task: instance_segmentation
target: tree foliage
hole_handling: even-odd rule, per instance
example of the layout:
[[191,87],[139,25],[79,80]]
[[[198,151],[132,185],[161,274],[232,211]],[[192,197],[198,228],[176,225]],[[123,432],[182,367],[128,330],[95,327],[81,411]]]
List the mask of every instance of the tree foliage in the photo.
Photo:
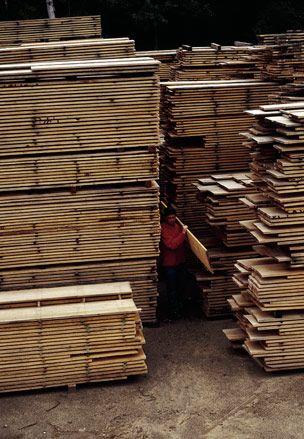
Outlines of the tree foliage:
[[[257,0],[250,2],[239,0],[222,1],[218,0],[82,0],[54,0],[57,16],[101,14],[104,37],[111,37],[128,36],[136,40],[137,49],[170,48],[176,48],[182,44],[199,45],[205,45],[211,42],[217,42],[221,44],[228,44],[236,40],[254,41],[256,33],[279,32],[289,29],[296,29],[303,28],[304,8],[304,0]],[[47,17],[46,0],[0,0],[0,20],[8,20]]]

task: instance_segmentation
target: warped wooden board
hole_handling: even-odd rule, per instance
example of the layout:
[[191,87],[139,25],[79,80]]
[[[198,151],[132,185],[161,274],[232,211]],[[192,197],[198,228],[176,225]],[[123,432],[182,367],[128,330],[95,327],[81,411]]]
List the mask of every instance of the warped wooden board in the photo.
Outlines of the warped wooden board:
[[79,38],[96,38],[101,37],[101,27],[100,16],[95,15],[95,16],[64,17],[52,19],[46,19],[19,20],[13,21],[1,21],[0,26],[0,45],[7,46],[14,44],[19,44],[23,43],[67,40]]
[[200,261],[208,271],[212,273],[213,271],[212,267],[211,267],[206,247],[202,244],[202,242],[197,239],[190,230],[187,230],[187,238],[189,246],[192,252]]
[[[211,266],[210,263],[207,250],[205,246],[196,238],[192,232],[188,229],[186,233],[187,238],[187,242],[192,252],[200,261],[208,271],[212,273],[213,271]],[[177,221],[180,225],[184,226],[183,222],[178,218],[177,217]],[[166,204],[162,201],[162,207],[166,209]]]

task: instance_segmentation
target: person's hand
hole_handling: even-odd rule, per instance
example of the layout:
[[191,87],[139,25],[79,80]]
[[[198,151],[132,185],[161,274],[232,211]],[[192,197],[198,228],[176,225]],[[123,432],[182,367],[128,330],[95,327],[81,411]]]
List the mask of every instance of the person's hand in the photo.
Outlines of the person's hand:
[[183,233],[186,234],[188,229],[188,226],[184,225],[183,226]]

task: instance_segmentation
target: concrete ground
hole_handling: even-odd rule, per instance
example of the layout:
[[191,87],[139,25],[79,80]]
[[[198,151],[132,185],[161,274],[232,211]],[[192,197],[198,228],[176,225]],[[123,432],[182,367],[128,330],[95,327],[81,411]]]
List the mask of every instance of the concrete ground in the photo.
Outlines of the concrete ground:
[[62,389],[21,393],[0,396],[0,439],[59,438],[84,439],[99,438],[154,439],[197,438],[216,439],[220,438],[231,439],[259,438],[272,439],[304,438],[304,422],[303,410],[304,400],[304,381],[302,372],[273,375],[266,374],[246,355],[231,349],[222,334],[222,328],[234,326],[232,320],[209,321],[197,319],[186,319],[173,323],[163,323],[157,328],[145,328],[146,342],[145,350],[148,358],[149,374],[146,378],[132,379],[128,382],[82,386],[72,393]]

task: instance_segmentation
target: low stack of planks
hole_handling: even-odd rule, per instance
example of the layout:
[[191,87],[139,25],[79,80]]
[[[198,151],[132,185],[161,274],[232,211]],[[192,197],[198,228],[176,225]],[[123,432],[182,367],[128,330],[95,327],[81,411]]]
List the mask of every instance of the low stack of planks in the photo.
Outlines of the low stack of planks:
[[252,46],[248,44],[232,46],[221,46],[217,44],[212,44],[211,47],[198,47],[184,46],[177,51],[176,64],[171,67],[171,72],[170,79],[174,81],[199,80],[218,80],[241,79],[258,79],[262,76],[260,70],[255,61],[256,58],[263,59],[265,52],[265,48],[261,46]]
[[241,328],[233,330],[226,330],[226,336],[235,344],[242,344],[252,357],[268,371],[304,368],[304,297],[303,293],[304,263],[303,227],[304,211],[304,169],[303,165],[304,149],[303,139],[304,131],[304,102],[263,106],[254,112],[257,124],[247,134],[247,144],[252,150],[253,161],[252,170],[260,196],[256,200],[248,195],[243,201],[256,212],[257,220],[241,222],[258,242],[256,258],[251,260],[239,260],[237,265],[238,271],[235,275],[235,281],[241,289],[241,294],[232,297],[230,301],[232,308],[236,313]]
[[100,16],[81,16],[77,17],[64,17],[52,19],[38,19],[28,20],[6,21],[0,21],[0,46],[4,46],[19,45],[25,43],[42,42],[46,42],[77,39],[86,38],[100,38],[102,33]]
[[135,52],[134,41],[127,38],[119,38],[115,39],[86,39],[67,41],[39,43],[29,43],[16,46],[6,47],[0,48],[0,68],[5,70],[7,64],[11,64],[39,62],[61,61],[74,60],[87,60],[111,58],[125,58],[134,56]]
[[202,294],[204,314],[208,317],[222,316],[231,313],[227,300],[233,294],[238,292],[238,288],[233,281],[234,265],[239,258],[251,258],[255,253],[250,246],[255,241],[250,235],[239,223],[240,219],[248,220],[254,218],[254,212],[238,199],[248,194],[254,194],[256,190],[251,179],[244,173],[232,173],[230,174],[216,174],[204,179],[200,179],[196,186],[199,192],[199,200],[203,203],[205,214],[203,220],[207,223],[214,239],[206,243],[211,264],[215,274],[211,276],[206,272],[200,271],[195,274]]
[[231,80],[227,81],[169,82],[162,84],[162,106],[165,117],[165,141],[162,147],[162,153],[165,158],[161,171],[162,179],[166,181],[167,192],[164,197],[177,207],[178,215],[183,222],[189,225],[194,232],[203,231],[202,211],[202,204],[197,202],[196,197],[197,192],[193,184],[200,178],[218,171],[225,172],[242,171],[248,169],[250,160],[249,151],[243,146],[239,131],[249,128],[253,121],[253,117],[243,112],[248,108],[253,108],[265,102],[269,93],[277,91],[277,83],[249,80]]
[[159,72],[160,80],[163,81],[168,81],[170,78],[170,73],[171,69],[176,63],[176,50],[151,50],[149,51],[137,51],[136,54],[137,57],[151,57],[157,60],[161,63],[160,66]]
[[155,321],[157,293],[156,282],[156,261],[159,239],[159,190],[155,180],[158,176],[159,114],[159,93],[158,62],[148,58],[122,58],[105,60],[46,62],[27,64],[22,68],[17,64],[0,72],[1,117],[0,130],[2,139],[0,149],[2,178],[0,184],[1,275],[1,290],[90,282],[131,281],[136,304],[142,308],[143,321]]
[[262,72],[264,77],[266,77],[277,80],[285,80],[292,81],[297,77],[301,77],[303,80],[304,56],[304,31],[290,31],[280,34],[274,34],[258,35],[258,39],[259,43],[268,48],[266,54],[261,62],[264,66]]
[[75,386],[76,384],[125,379],[132,375],[142,375],[148,373],[143,348],[144,340],[139,312],[132,299],[132,291],[128,282],[80,286],[12,291],[0,294],[0,328],[2,336],[0,343],[0,392],[7,392],[59,386]]

